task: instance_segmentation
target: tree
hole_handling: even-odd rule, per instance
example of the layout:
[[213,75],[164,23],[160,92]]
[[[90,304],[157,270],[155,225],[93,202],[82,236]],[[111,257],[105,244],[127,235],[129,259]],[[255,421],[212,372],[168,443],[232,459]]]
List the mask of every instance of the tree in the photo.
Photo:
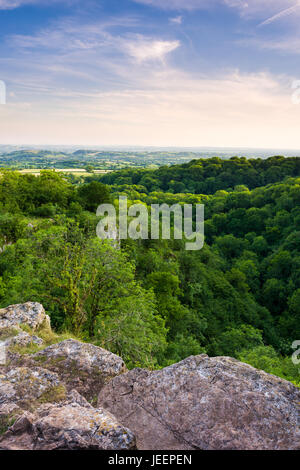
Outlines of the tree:
[[218,341],[218,347],[220,355],[226,355],[235,357],[244,349],[251,349],[257,346],[263,345],[262,332],[254,328],[250,325],[242,325],[238,328],[229,328],[224,332],[221,335]]
[[93,182],[80,186],[78,190],[79,201],[85,209],[92,212],[96,212],[99,205],[107,203],[111,203],[110,192],[109,188],[105,185],[97,181],[93,181]]

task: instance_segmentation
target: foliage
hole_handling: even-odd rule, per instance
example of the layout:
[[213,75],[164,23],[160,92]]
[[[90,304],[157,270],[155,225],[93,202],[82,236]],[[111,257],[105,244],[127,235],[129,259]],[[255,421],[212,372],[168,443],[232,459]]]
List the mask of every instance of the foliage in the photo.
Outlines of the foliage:
[[[82,184],[71,184],[70,180],[52,171],[44,171],[37,177],[4,170],[0,179],[0,236],[2,251],[0,255],[0,306],[29,301],[41,301],[51,316],[52,323],[59,333],[67,330],[83,339],[93,342],[122,356],[130,366],[162,367],[194,354],[230,355],[299,384],[299,375],[290,358],[292,342],[300,338],[300,177],[300,159],[273,158],[269,159],[201,159],[155,170],[124,170],[99,177],[96,173]],[[145,204],[205,204],[205,247],[199,252],[186,252],[183,240],[123,240],[120,250],[94,237],[98,219],[95,214],[98,205],[118,198],[122,194],[128,196],[130,202],[141,201]]]

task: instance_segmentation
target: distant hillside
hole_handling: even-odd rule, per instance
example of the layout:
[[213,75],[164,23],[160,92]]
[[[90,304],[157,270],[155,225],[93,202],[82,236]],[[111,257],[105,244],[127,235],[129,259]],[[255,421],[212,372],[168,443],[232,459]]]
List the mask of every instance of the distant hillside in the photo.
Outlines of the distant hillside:
[[233,157],[228,160],[224,160],[217,157],[213,158],[193,160],[187,163],[179,165],[174,165],[170,167],[164,166],[155,170],[145,169],[127,169],[108,174],[101,177],[101,182],[111,185],[138,185],[144,187],[145,192],[164,191],[176,193],[213,194],[219,190],[228,190],[240,185],[244,185],[251,189],[280,181],[287,177],[295,177],[300,176],[300,157],[292,157],[286,158],[282,156],[275,156],[264,160],[260,158],[247,160],[245,157]]

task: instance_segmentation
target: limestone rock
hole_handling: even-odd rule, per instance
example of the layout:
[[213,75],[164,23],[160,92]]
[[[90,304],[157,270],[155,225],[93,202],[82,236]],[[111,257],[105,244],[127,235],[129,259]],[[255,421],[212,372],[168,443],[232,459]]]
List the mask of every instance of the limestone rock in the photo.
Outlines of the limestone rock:
[[0,366],[3,366],[7,364],[8,358],[7,354],[10,347],[16,345],[24,347],[33,343],[39,345],[43,345],[43,340],[36,335],[32,335],[22,330],[21,326],[28,326],[33,332],[42,328],[51,330],[50,321],[49,316],[45,314],[42,304],[29,302],[24,304],[19,304],[10,306],[4,309],[0,309]]
[[0,405],[7,404],[13,404],[28,408],[32,408],[36,405],[49,401],[59,399],[64,399],[66,395],[66,391],[59,379],[58,375],[45,369],[38,367],[31,369],[24,367],[20,367],[16,368],[13,368],[0,376]]
[[75,389],[82,395],[90,400],[95,399],[97,402],[97,396],[100,390],[105,383],[112,378],[126,371],[126,367],[122,359],[118,356],[92,344],[82,343],[78,341],[70,339],[50,346],[36,353],[31,356],[31,363],[39,364],[43,367],[59,374],[60,378],[66,385],[68,390]]
[[66,399],[66,389],[60,382],[57,374],[55,374],[41,368],[29,369],[25,367],[6,369],[6,372],[0,375],[0,435],[8,429],[13,424],[15,420],[23,414],[25,410],[33,411],[44,403],[53,402],[59,402]]
[[50,319],[48,315],[46,315],[45,311],[42,305],[38,303],[32,302],[28,302],[23,304],[12,305],[4,309],[0,309],[0,329],[17,328],[21,325],[25,325],[29,326],[32,330],[36,330],[42,327],[49,328],[50,330]]
[[5,346],[8,348],[12,346],[18,346],[25,347],[30,345],[33,344],[40,346],[42,346],[44,342],[42,339],[35,335],[31,335],[26,332],[22,331],[15,336],[14,336],[4,341]]
[[106,450],[126,450],[135,448],[135,437],[131,431],[118,423],[115,417],[101,408],[96,409],[74,389],[67,394],[59,379],[57,374],[38,367],[33,370],[24,367],[10,369],[0,376],[0,449],[5,450],[85,449]]
[[101,409],[95,409],[91,406],[84,407],[77,403],[48,404],[41,406],[34,414],[28,413],[23,414],[0,440],[0,449],[13,450],[122,450],[135,449],[135,438],[132,432],[128,429],[120,425],[114,417],[109,413]]
[[300,390],[288,382],[230,358],[224,357],[209,358],[205,355],[190,358],[159,371],[150,372],[145,370],[136,369],[111,380],[100,392],[98,404],[113,413],[120,422],[127,425],[136,435],[138,449],[164,450],[199,449],[207,450],[214,449],[252,450],[300,449],[299,414]]

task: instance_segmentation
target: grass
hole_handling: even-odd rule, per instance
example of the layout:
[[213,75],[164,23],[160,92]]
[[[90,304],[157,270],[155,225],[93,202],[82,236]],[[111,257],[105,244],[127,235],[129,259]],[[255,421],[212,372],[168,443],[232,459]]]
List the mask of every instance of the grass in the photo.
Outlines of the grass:
[[41,328],[37,330],[33,331],[28,325],[21,325],[22,330],[28,333],[32,336],[34,335],[37,336],[43,340],[43,344],[39,345],[32,342],[26,346],[14,345],[10,347],[10,352],[17,353],[21,355],[33,354],[40,351],[53,344],[57,344],[58,343],[66,340],[71,339],[82,341],[82,339],[75,336],[68,332],[64,332],[60,334],[56,333],[51,330],[47,328]]
[[12,328],[4,328],[0,330],[0,341],[4,341],[9,338],[11,338],[18,335],[19,332],[16,329]]
[[17,418],[13,416],[4,416],[0,417],[0,436],[6,433],[11,426],[13,425]]
[[49,390],[43,393],[39,399],[38,398],[39,403],[45,404],[46,403],[57,403],[62,401],[66,399],[67,394],[66,389],[64,385],[59,385],[54,387],[53,387]]

